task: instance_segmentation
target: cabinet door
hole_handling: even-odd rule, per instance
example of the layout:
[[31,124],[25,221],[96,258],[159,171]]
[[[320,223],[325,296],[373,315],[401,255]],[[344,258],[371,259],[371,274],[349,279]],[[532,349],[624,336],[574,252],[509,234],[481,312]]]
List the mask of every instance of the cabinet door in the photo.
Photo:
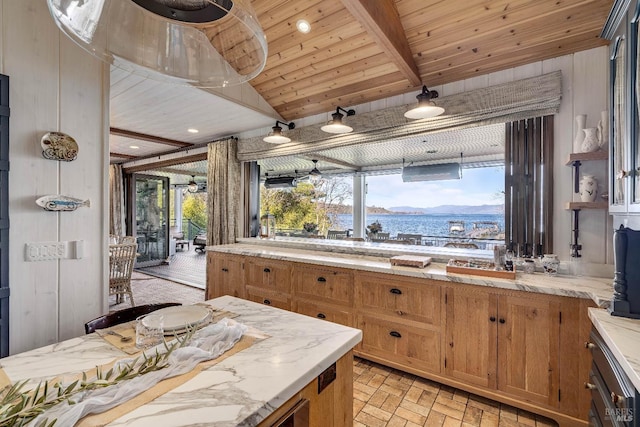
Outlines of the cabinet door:
[[316,268],[305,265],[297,265],[294,270],[295,293],[297,297],[301,297],[309,299],[317,299],[336,304],[352,305],[353,299],[353,284],[352,273],[346,270],[327,268]]
[[627,111],[628,107],[626,69],[627,71],[626,54],[627,49],[626,42],[626,25],[621,25],[611,46],[610,67],[610,102],[612,107],[610,125],[611,129],[610,134],[611,138],[610,145],[611,151],[610,169],[611,185],[609,199],[611,212],[625,212],[627,207],[628,157],[628,131]]
[[441,324],[441,286],[432,282],[427,282],[423,279],[411,279],[369,274],[359,274],[355,276],[356,290],[356,306],[360,309],[391,316],[399,319],[416,321],[425,324],[436,326]]
[[358,326],[363,331],[363,339],[361,343],[361,353],[374,356],[382,360],[389,360],[398,364],[429,372],[440,373],[441,359],[440,345],[441,341],[441,335],[439,331],[388,321],[382,318],[371,315],[359,315]]
[[353,327],[353,323],[350,308],[339,307],[307,300],[297,300],[293,302],[294,307],[294,311],[301,314],[322,319],[347,326]]
[[458,284],[455,288],[447,288],[445,297],[446,315],[445,362],[445,373],[449,376],[460,381],[489,388],[496,388],[496,368],[497,306],[497,296],[482,289],[473,288]]
[[289,264],[274,260],[255,258],[249,258],[245,265],[245,280],[247,286],[254,286],[290,294],[291,292],[291,270]]
[[207,276],[207,291],[206,300],[225,295],[229,295],[242,298],[244,297],[243,268],[243,257],[235,255],[226,255],[208,253]]
[[289,294],[284,294],[258,287],[246,286],[246,299],[274,307],[291,311],[291,299]]
[[498,304],[498,389],[527,401],[556,407],[558,405],[560,308],[558,302],[547,297],[501,295]]

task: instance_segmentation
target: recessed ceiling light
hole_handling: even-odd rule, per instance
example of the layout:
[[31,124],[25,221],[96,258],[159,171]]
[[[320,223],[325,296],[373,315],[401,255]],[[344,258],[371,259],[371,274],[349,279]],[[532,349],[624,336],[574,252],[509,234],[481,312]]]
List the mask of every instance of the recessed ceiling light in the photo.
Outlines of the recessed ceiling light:
[[311,27],[308,21],[304,20],[305,19],[301,19],[297,21],[296,26],[299,32],[306,34],[310,32]]
[[139,149],[140,147],[136,145],[130,145],[129,148],[134,149]]
[[194,134],[199,132],[199,130],[194,128],[190,128],[186,130],[190,133],[194,133]]

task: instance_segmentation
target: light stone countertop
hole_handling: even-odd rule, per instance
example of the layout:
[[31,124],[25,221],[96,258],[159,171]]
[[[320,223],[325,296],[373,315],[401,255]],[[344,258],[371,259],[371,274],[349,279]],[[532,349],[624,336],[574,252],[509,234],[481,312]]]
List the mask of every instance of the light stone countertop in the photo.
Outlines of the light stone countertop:
[[636,389],[640,391],[640,320],[627,318],[616,316],[611,316],[607,310],[590,308],[588,312],[593,325],[600,334],[622,368],[632,382]]
[[[447,273],[445,269],[446,263],[435,262],[423,269],[399,266],[391,266],[389,259],[381,256],[370,256],[351,253],[331,252],[325,250],[313,250],[314,246],[309,250],[242,242],[230,245],[207,246],[208,251],[248,256],[257,256],[269,259],[307,263],[322,266],[346,268],[364,271],[390,274],[490,287],[588,299],[592,299],[598,307],[608,307],[613,292],[612,279],[577,276],[560,275],[552,277],[540,272],[529,274],[518,272],[515,280]],[[349,243],[364,243],[362,242],[345,242]],[[416,256],[416,251],[410,253]]]
[[[217,427],[256,425],[308,384],[361,341],[363,332],[356,329],[228,296],[207,301],[211,306],[240,315],[234,320],[265,333],[268,337],[204,370],[190,380],[167,393],[119,418],[108,425],[138,427],[213,425]],[[12,382],[27,379],[36,381],[80,372],[129,356],[111,345],[94,333],[1,359],[2,367]]]

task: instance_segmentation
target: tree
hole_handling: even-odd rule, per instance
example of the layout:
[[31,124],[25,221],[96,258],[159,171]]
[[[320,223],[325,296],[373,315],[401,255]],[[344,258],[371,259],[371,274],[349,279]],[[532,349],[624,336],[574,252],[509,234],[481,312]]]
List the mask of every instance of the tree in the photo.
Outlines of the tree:
[[351,186],[342,179],[323,179],[315,185],[309,182],[299,183],[297,187],[289,190],[269,189],[261,187],[261,207],[262,213],[268,212],[276,217],[276,226],[281,229],[303,229],[305,223],[313,223],[318,225],[319,230],[323,235],[335,222],[332,217],[336,210],[336,206],[341,205],[352,193]]
[[207,221],[206,198],[206,193],[198,193],[192,194],[190,193],[184,198],[182,206],[183,214],[183,218],[190,220],[196,225],[201,228],[206,228]]

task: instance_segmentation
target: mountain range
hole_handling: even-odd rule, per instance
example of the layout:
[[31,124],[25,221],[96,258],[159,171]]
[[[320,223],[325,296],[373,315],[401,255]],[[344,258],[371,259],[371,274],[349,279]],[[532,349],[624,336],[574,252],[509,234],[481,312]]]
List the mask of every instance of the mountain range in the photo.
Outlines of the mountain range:
[[387,208],[387,210],[395,213],[428,214],[500,214],[504,212],[504,207],[503,203],[498,205],[482,205],[478,206],[456,205],[443,205],[435,207],[423,208],[407,206],[400,206]]

